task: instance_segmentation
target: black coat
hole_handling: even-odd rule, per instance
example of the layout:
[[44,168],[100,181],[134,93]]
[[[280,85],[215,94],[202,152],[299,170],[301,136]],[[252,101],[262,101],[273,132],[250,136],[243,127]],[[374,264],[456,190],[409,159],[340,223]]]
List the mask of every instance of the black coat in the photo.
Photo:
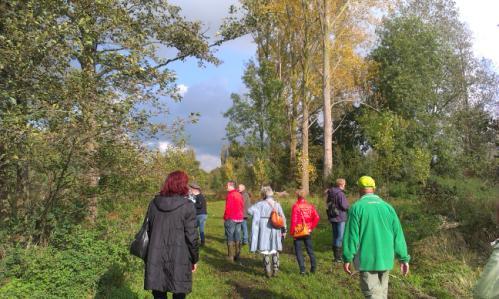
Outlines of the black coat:
[[194,206],[187,198],[179,196],[168,197],[158,196],[151,201],[148,211],[148,215],[150,224],[149,229],[149,234],[150,238],[147,257],[145,267],[145,273],[144,288],[148,290],[153,290],[176,293],[189,293],[192,289],[192,265],[197,263],[199,259],[198,244],[198,233],[196,227],[196,212]]

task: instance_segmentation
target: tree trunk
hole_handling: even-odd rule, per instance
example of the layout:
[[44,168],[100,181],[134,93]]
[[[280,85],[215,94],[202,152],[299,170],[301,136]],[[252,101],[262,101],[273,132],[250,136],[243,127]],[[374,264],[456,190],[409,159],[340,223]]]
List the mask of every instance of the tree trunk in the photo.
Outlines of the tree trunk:
[[323,172],[323,186],[326,187],[332,172],[333,163],[332,140],[332,115],[331,98],[330,71],[329,62],[330,58],[329,43],[330,25],[328,13],[329,9],[329,0],[323,0],[323,12],[322,16],[323,30],[323,88],[323,115],[324,145],[324,153],[323,161],[324,159]]
[[302,171],[301,182],[303,191],[307,194],[309,193],[309,147],[308,149],[309,143],[309,130],[308,132],[309,124],[309,111],[308,104],[304,102],[303,106],[302,135],[302,150],[301,161]]
[[298,100],[295,92],[293,92],[292,99],[292,105],[291,109],[292,113],[290,121],[290,169],[293,174],[296,170],[296,166],[297,146],[297,134],[298,122],[297,124],[298,113],[297,108],[298,104]]

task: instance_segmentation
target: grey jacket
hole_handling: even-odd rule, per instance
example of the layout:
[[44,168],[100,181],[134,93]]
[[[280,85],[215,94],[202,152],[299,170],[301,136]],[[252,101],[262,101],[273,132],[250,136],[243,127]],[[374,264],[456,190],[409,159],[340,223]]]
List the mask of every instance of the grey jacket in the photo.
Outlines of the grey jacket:
[[242,194],[244,201],[244,216],[245,220],[249,216],[248,211],[251,206],[251,202],[249,194],[247,191],[244,191],[240,193]]
[[249,208],[248,212],[252,217],[252,231],[250,251],[252,252],[259,251],[271,251],[273,250],[282,251],[282,240],[281,235],[283,230],[287,229],[277,229],[273,227],[270,221],[270,216],[274,206],[279,214],[284,218],[284,222],[286,223],[286,219],[280,204],[270,197],[260,201]]

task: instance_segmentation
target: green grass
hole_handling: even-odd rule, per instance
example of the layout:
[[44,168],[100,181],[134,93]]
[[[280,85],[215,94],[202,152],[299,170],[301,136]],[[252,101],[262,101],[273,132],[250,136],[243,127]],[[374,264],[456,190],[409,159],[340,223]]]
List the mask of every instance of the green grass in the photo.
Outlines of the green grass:
[[[193,291],[189,298],[340,298],[362,298],[358,283],[358,274],[351,277],[343,272],[341,265],[332,264],[331,239],[331,229],[329,223],[323,218],[313,236],[314,249],[318,263],[318,272],[314,275],[300,276],[298,266],[294,255],[292,238],[287,237],[284,243],[284,249],[280,256],[281,260],[280,272],[278,277],[269,279],[264,276],[261,255],[250,253],[248,247],[243,248],[241,264],[229,264],[225,261],[226,249],[222,218],[224,202],[209,202],[209,216],[206,224],[207,246],[201,249],[198,272],[194,274]],[[133,269],[129,269],[123,273],[124,279],[109,280],[106,287],[113,290],[103,293],[103,298],[151,298],[150,294],[142,290],[143,272],[142,267],[136,265]],[[425,293],[412,284],[410,279],[401,277],[397,271],[392,272],[390,295],[394,298],[420,297]],[[283,201],[283,205],[289,216],[291,201]],[[323,205],[315,200],[316,204],[320,207]],[[119,281],[117,285],[113,286],[113,281]],[[309,265],[308,256],[305,262]]]
[[[25,298],[27,293],[32,298],[115,298],[119,299],[152,298],[150,292],[143,290],[143,261],[128,254],[128,246],[135,232],[139,229],[148,200],[138,200],[116,206],[113,211],[102,211],[97,226],[81,227],[67,234],[61,234],[59,241],[48,247],[13,250],[0,264],[6,271],[0,274],[0,298]],[[207,245],[200,250],[200,259],[198,271],[194,275],[193,291],[189,298],[362,298],[357,275],[350,277],[343,272],[341,265],[332,264],[331,239],[331,228],[325,217],[325,209],[323,201],[313,197],[312,202],[317,206],[322,218],[313,236],[313,242],[318,264],[318,272],[314,275],[300,276],[293,250],[293,243],[290,236],[284,241],[279,277],[269,279],[264,276],[261,255],[249,253],[247,246],[243,248],[241,264],[228,264],[225,260],[226,250],[222,217],[224,206],[224,201],[210,201],[208,205],[209,215],[206,225]],[[476,259],[476,254],[468,248],[458,232],[450,233],[438,230],[438,219],[424,212],[420,204],[413,200],[394,200],[393,204],[398,212],[405,230],[410,252],[413,257],[410,277],[402,277],[397,269],[390,273],[390,298],[457,298],[468,297],[477,275],[477,265],[469,262]],[[292,200],[284,198],[281,202],[288,217]],[[309,265],[308,256],[305,262]]]

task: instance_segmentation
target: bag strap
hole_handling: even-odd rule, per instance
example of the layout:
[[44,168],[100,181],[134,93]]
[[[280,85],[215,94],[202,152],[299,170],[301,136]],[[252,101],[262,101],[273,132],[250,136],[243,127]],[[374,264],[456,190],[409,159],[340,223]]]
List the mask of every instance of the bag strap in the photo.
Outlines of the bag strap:
[[305,225],[305,219],[303,213],[303,212],[300,206],[298,206],[299,211],[301,215],[303,225],[304,223]]

